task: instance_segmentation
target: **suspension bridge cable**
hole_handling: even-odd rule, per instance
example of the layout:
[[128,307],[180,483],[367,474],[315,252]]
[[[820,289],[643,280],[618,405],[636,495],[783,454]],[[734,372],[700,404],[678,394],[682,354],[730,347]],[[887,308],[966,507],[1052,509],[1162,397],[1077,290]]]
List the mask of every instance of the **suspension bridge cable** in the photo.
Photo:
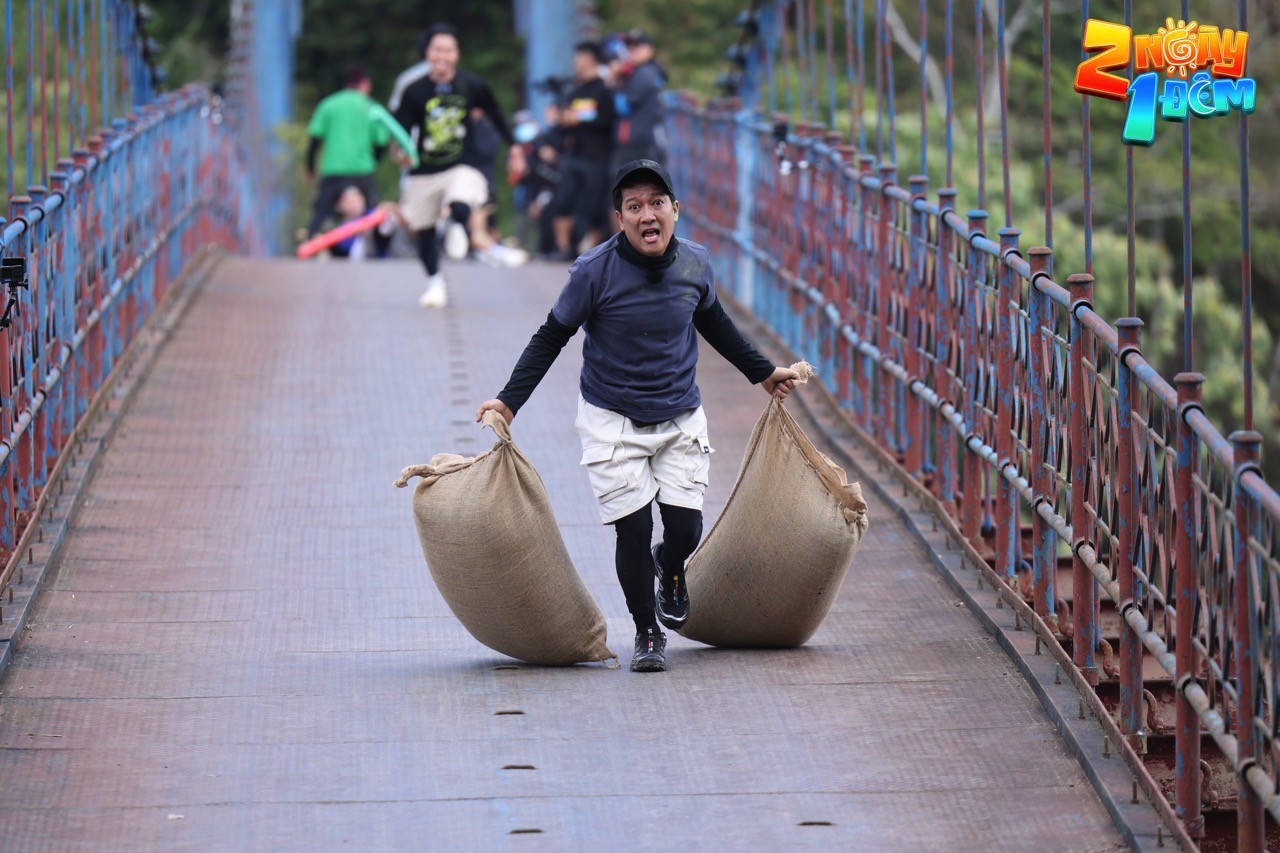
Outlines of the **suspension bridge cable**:
[[824,0],[824,17],[826,64],[828,83],[828,127],[832,130],[837,130],[837,90],[834,63],[834,34],[832,0]]
[[843,4],[845,47],[845,60],[850,116],[850,138],[856,144],[859,137],[861,126],[861,117],[857,108],[855,90],[861,82],[855,83],[854,72],[854,52],[852,10],[851,0],[843,0]]
[[811,122],[819,120],[818,86],[817,19],[816,13],[815,0],[807,0],[807,10],[806,14],[807,28],[807,43],[809,58],[810,103]]
[[857,88],[857,114],[859,134],[858,148],[860,152],[867,153],[867,132],[865,122],[865,44],[863,0],[857,0],[856,26],[857,46],[858,79]]
[[1052,102],[1050,80],[1051,43],[1050,12],[1050,0],[1042,0],[1042,109],[1043,131],[1043,163],[1045,179],[1044,194],[1044,239],[1046,247],[1053,248],[1053,223],[1052,219],[1053,193],[1051,142],[1052,130]]
[[[1239,122],[1241,241],[1242,250],[1241,263],[1242,331],[1244,355],[1243,380],[1244,430],[1254,429],[1253,396],[1252,296],[1251,226],[1250,205],[1249,128],[1248,116],[1244,110],[1239,110]],[[1248,32],[1247,0],[1238,0],[1238,32]]]
[[1005,35],[1005,0],[998,0],[997,26],[998,76],[1000,95],[1001,148],[1002,154],[1002,189],[1004,201],[1005,227],[1012,227],[1013,222],[1012,199],[1010,181],[1010,156],[1008,126],[1008,89]]
[[954,60],[953,28],[954,20],[953,0],[946,0],[945,68],[946,74],[945,96],[946,102],[945,134],[946,156],[945,185],[948,189],[953,187],[954,178],[953,171],[954,150],[953,131],[954,110],[953,95]]
[[985,113],[985,76],[984,23],[983,0],[974,0],[975,18],[975,44],[976,58],[975,62],[977,97],[976,111],[977,121],[977,209],[986,210]]
[[[1193,311],[1192,240],[1191,185],[1191,121],[1182,121],[1182,183],[1183,253],[1184,317],[1183,339],[1184,353],[1184,371],[1189,372],[1194,371],[1193,330],[1194,317]],[[1182,21],[1190,21],[1189,0],[1182,0]]]
[[[34,113],[35,95],[34,85],[35,71],[35,16],[31,3],[28,3],[27,13],[26,86],[26,162],[26,182],[29,187],[34,181],[34,139],[35,117]],[[25,193],[26,187],[20,190]]]
[[796,55],[799,60],[799,65],[796,69],[800,77],[800,119],[807,123],[809,119],[809,31],[808,22],[805,18],[805,0],[796,0]]
[[787,77],[787,82],[782,91],[786,94],[787,119],[791,118],[795,108],[792,89],[795,85],[795,69],[791,63],[791,44],[790,27],[787,27],[787,8],[791,5],[790,0],[778,0],[778,25],[782,30],[781,42],[782,68]]
[[[882,55],[885,69],[886,83],[886,98],[888,138],[888,162],[896,163],[896,138],[895,77],[892,62],[892,53],[887,18],[881,24],[881,37],[883,41]],[[887,7],[890,0],[883,0]]]
[[[1132,145],[1125,145],[1127,246],[1127,317],[1137,317],[1136,296],[1136,221],[1134,186],[1134,153]],[[1132,0],[1124,0],[1125,25],[1132,28]],[[1133,66],[1131,62],[1126,72],[1128,79],[1133,80]]]
[[928,27],[927,10],[927,0],[919,0],[920,54],[920,152],[921,159],[920,174],[928,179],[927,100]]
[[[1091,169],[1091,136],[1090,97],[1085,95],[1082,99],[1082,139],[1084,243],[1085,273],[1093,274],[1093,214]],[[1083,17],[1087,21],[1090,17],[1089,0],[1083,0]],[[1088,57],[1082,47],[1082,58]]]
[[884,24],[885,11],[884,6],[885,0],[877,0],[877,7],[875,41],[875,76],[877,109],[876,124],[877,143],[876,148],[877,158],[884,162],[884,92],[883,69],[883,55],[881,34]]

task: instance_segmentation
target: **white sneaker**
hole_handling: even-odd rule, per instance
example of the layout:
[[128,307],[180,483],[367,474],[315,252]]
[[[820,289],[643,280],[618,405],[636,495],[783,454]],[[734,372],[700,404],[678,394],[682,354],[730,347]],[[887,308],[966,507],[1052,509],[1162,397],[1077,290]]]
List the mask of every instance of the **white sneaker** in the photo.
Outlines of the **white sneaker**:
[[447,305],[448,298],[445,280],[442,274],[438,273],[428,278],[428,286],[420,297],[418,302],[421,307],[434,307],[441,308]]
[[512,268],[524,265],[529,259],[529,253],[523,249],[505,246],[501,244],[496,244],[486,253],[494,261],[494,265]]
[[451,221],[446,228],[444,246],[446,255],[453,260],[461,260],[467,257],[470,248],[468,235],[463,225],[456,221]]

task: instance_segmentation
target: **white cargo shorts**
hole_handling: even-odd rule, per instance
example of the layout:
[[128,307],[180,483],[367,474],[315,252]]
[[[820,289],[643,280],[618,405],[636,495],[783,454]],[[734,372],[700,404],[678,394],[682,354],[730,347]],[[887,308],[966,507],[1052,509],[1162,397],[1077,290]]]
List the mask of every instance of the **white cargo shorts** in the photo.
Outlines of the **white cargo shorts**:
[[439,173],[407,176],[402,185],[400,205],[404,218],[412,231],[419,231],[435,227],[451,203],[458,202],[466,204],[474,210],[480,209],[487,203],[489,191],[487,180],[479,170],[467,165],[456,165]]
[[592,489],[597,499],[602,523],[609,524],[644,507],[656,497],[660,503],[701,510],[708,481],[711,447],[708,440],[706,416],[701,406],[671,420],[650,426],[637,426],[626,416],[590,404],[580,396],[575,424],[583,449],[581,464],[586,468]]

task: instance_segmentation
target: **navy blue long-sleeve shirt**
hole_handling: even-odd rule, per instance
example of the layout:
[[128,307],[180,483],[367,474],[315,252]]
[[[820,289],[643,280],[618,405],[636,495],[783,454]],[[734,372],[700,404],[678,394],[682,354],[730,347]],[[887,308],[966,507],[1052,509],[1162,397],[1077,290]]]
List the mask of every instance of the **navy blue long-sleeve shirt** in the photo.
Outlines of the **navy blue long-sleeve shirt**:
[[524,404],[560,352],[580,327],[585,329],[580,390],[587,402],[644,423],[662,422],[701,404],[696,375],[698,333],[754,384],[771,376],[775,366],[744,339],[716,298],[713,273],[706,250],[696,242],[673,240],[666,254],[660,259],[649,259],[632,249],[620,233],[578,259],[570,268],[570,278],[541,328],[535,333],[498,398],[515,412]]

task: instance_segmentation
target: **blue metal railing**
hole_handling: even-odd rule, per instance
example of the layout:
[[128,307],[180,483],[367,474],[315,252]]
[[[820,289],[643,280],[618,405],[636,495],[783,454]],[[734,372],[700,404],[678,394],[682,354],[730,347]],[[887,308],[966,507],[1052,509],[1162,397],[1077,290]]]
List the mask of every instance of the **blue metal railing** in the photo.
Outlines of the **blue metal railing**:
[[[261,251],[261,226],[252,183],[219,101],[197,86],[155,97],[136,5],[118,0],[38,0],[27,6],[29,39],[21,63],[27,67],[25,125],[14,129],[14,87],[8,84],[7,141],[24,133],[24,144],[9,143],[10,164],[21,147],[27,150],[24,175],[32,179],[24,192],[10,191],[6,217],[0,219],[0,252],[4,275],[0,326],[0,593],[8,586],[34,530],[49,487],[99,393],[143,325],[177,282],[213,246],[248,252]],[[6,39],[7,68],[13,68],[17,51]]]

